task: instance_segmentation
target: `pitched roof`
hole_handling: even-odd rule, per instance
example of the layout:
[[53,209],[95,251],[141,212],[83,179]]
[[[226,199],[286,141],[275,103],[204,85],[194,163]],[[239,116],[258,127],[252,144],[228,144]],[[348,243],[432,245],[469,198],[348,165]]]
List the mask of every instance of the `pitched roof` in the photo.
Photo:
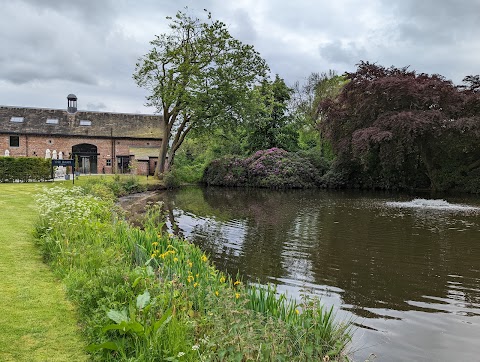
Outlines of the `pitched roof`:
[[118,137],[160,139],[162,138],[160,127],[161,116],[155,115],[132,114],[103,112],[81,111],[71,114],[65,110],[37,108],[16,107],[0,106],[0,133],[59,135],[86,136],[91,137]]

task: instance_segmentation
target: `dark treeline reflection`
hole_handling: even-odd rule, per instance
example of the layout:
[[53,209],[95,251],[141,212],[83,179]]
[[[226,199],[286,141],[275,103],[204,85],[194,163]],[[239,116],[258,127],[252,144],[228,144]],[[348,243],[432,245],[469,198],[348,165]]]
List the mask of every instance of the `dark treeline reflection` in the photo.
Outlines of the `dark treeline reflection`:
[[[181,191],[164,193],[160,196],[169,212],[169,220],[175,231],[182,233],[212,256],[217,266],[234,274],[238,271],[244,278],[262,281],[290,281],[299,287],[305,283],[338,288],[343,307],[362,317],[380,317],[372,309],[404,311],[413,310],[451,313],[453,308],[467,315],[480,315],[480,230],[478,213],[453,212],[415,209],[402,209],[387,207],[385,201],[412,199],[396,195],[320,191],[316,190],[298,191],[282,191],[209,188],[189,188]],[[381,318],[389,317],[382,313]]]

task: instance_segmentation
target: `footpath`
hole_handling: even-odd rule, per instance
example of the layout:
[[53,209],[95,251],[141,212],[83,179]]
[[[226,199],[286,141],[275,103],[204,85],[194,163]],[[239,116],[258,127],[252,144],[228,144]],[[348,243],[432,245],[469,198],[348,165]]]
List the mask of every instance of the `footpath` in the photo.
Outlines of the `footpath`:
[[49,267],[43,263],[40,252],[34,243],[32,232],[37,214],[34,205],[34,194],[40,188],[39,184],[0,184],[0,361],[53,361],[87,361],[88,357],[85,352],[85,343],[82,339],[72,305],[67,301],[65,292],[60,281],[56,279]]

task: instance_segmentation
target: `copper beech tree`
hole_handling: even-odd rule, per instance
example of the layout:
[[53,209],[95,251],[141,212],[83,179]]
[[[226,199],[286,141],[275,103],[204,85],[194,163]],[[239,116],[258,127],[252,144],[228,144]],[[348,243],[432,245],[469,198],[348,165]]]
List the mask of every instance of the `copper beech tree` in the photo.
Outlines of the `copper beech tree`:
[[158,177],[169,171],[174,161],[175,154],[189,133],[193,131],[208,131],[219,124],[242,120],[252,102],[251,90],[267,75],[268,67],[252,46],[244,44],[231,36],[223,22],[213,20],[210,13],[206,12],[206,19],[202,20],[179,11],[174,18],[170,18],[170,32],[158,36],[151,42],[152,48],[149,52],[139,59],[133,76],[138,85],[148,90],[147,105],[155,107],[163,117],[161,123],[162,139],[158,163],[155,173]]
[[325,116],[320,126],[334,148],[337,158],[337,166],[346,170],[349,178],[346,182],[360,187],[389,188],[413,188],[430,187],[433,191],[457,188],[480,193],[480,188],[475,191],[474,181],[480,174],[480,84],[478,75],[464,78],[466,85],[456,86],[450,81],[439,75],[430,75],[403,68],[388,68],[362,61],[355,72],[346,73],[347,83],[337,97],[328,99],[319,106]]

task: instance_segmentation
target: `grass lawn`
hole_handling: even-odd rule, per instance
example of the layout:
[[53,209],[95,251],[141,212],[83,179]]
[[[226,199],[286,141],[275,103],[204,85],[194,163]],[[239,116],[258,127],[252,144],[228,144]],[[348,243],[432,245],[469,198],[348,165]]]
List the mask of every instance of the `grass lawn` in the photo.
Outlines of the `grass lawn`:
[[67,300],[61,282],[55,278],[49,267],[43,263],[40,253],[34,244],[32,233],[33,225],[37,215],[34,206],[33,196],[38,188],[46,184],[0,184],[0,309],[0,361],[85,361],[89,358],[84,351],[85,345],[80,333],[72,306]]

